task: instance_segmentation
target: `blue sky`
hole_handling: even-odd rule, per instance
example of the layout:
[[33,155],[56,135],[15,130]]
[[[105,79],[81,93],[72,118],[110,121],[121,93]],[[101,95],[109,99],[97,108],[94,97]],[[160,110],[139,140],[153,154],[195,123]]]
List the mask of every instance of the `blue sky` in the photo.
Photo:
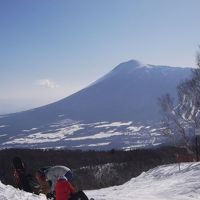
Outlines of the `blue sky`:
[[144,63],[157,64],[176,66],[195,66],[195,57],[200,41],[200,28],[199,24],[200,18],[200,0],[0,0],[0,89],[1,93],[0,100],[0,114],[18,111],[43,105],[58,100],[71,94],[86,86],[106,73],[120,63],[131,59],[135,59]]

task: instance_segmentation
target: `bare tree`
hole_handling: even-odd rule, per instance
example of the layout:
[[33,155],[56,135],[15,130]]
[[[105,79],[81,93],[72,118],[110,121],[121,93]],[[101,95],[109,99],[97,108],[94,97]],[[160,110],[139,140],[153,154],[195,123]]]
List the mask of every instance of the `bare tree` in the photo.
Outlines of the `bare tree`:
[[200,128],[200,55],[198,52],[197,58],[197,62],[198,68],[192,70],[192,74],[191,79],[182,82],[177,86],[178,101],[175,103],[174,99],[168,94],[165,95],[159,98],[159,103],[163,112],[163,124],[164,126],[163,133],[172,139],[174,146],[181,146],[187,149],[188,152],[190,153],[194,152],[193,143],[194,142],[195,130]]

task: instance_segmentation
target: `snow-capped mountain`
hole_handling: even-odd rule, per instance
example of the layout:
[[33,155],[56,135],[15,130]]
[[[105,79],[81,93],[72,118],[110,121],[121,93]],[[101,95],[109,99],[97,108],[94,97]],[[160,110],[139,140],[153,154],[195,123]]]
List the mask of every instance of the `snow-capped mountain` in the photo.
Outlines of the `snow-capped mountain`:
[[163,66],[144,65],[137,61],[132,60],[119,65],[106,75],[82,90],[57,102],[41,107],[23,112],[11,114],[4,116],[0,116],[0,142],[3,147],[26,146],[31,147],[54,147],[83,148],[87,145],[87,148],[96,148],[96,146],[110,148],[115,148],[142,147],[154,144],[160,144],[161,140],[151,136],[159,134],[154,130],[161,117],[158,104],[158,97],[166,93],[169,93],[175,96],[176,92],[176,87],[180,81],[189,77],[191,68],[179,68]]
[[[147,172],[144,172],[139,176],[122,185],[118,186],[111,187],[98,190],[85,191],[89,198],[93,198],[96,200],[113,200],[111,199],[120,200],[144,200],[148,199],[153,200],[166,200],[170,199],[175,200],[196,200],[200,199],[199,177],[200,175],[200,162],[196,163],[182,163],[180,166],[180,171],[178,164],[165,165],[157,167]],[[0,200],[23,200],[27,199],[36,200],[43,200],[47,199],[43,195],[39,196],[24,192],[16,189],[10,186],[3,185],[0,181]]]

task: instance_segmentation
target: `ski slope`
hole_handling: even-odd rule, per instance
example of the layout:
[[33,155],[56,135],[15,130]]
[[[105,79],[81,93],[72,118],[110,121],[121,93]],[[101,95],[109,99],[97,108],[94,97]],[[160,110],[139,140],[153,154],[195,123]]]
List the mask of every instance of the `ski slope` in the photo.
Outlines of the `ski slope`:
[[[111,187],[98,190],[85,191],[89,198],[93,198],[96,200],[159,200],[196,200],[200,199],[200,162],[196,163],[182,163],[180,172],[178,164],[175,164],[160,166],[148,171],[149,172],[144,172],[139,176],[122,185],[118,186]],[[0,200],[45,200],[46,198],[42,195],[38,196],[15,189],[11,186],[6,186],[0,183]]]

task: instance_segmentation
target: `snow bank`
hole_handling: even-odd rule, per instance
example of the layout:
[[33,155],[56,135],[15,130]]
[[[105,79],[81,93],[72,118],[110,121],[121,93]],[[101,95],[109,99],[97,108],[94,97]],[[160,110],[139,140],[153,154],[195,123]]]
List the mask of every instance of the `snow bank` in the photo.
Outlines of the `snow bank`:
[[7,186],[3,184],[0,181],[0,200],[46,200],[46,199],[45,195],[40,195],[40,196],[25,192],[8,185]]
[[140,175],[139,177],[131,179],[130,181],[120,186],[111,187],[103,189],[90,191],[86,191],[86,193],[90,198],[92,197],[96,200],[148,200],[195,200],[200,199],[200,163],[185,163],[181,164],[180,172],[177,164],[170,165],[160,166]]

